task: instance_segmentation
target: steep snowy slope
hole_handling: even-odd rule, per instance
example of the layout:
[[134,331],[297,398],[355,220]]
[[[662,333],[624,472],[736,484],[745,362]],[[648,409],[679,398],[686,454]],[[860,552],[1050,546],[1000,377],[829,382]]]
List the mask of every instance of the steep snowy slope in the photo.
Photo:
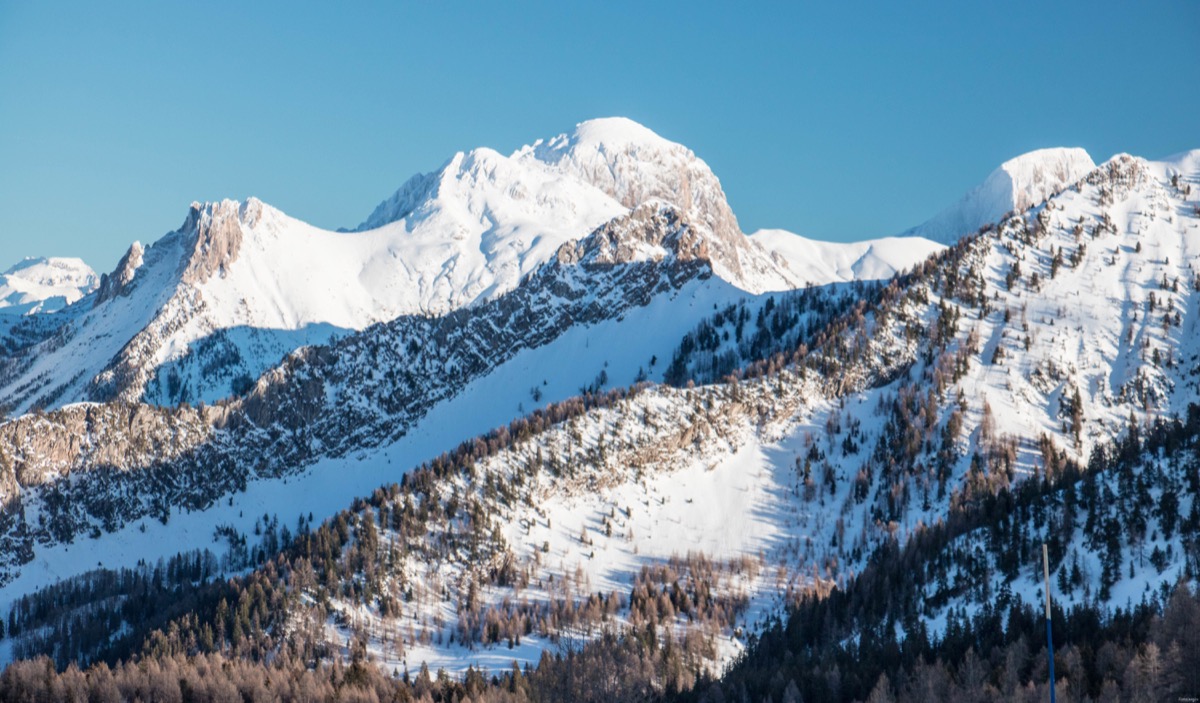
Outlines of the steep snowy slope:
[[54,312],[76,301],[96,289],[99,282],[96,273],[79,258],[42,258],[27,258],[0,274],[0,314],[25,315],[41,312]]
[[1023,211],[1043,201],[1051,195],[1075,183],[1095,168],[1094,162],[1082,148],[1051,148],[1033,151],[1007,161],[994,171],[978,186],[969,191],[958,201],[922,224],[903,232],[900,236],[921,237],[950,245],[987,224],[995,222],[1011,211]]
[[523,164],[489,149],[483,148],[455,155],[439,172],[415,176],[358,228],[359,236],[385,237],[390,241],[383,261],[367,259],[394,288],[399,312],[442,313],[513,289],[521,278],[549,259],[561,244],[580,237],[628,209],[591,185],[554,174],[536,164]]
[[820,284],[842,281],[885,279],[924,261],[934,254],[944,249],[945,245],[919,237],[895,237],[847,243],[812,240],[784,230],[760,230],[750,235],[750,239],[776,258],[785,262],[792,273],[810,284]]

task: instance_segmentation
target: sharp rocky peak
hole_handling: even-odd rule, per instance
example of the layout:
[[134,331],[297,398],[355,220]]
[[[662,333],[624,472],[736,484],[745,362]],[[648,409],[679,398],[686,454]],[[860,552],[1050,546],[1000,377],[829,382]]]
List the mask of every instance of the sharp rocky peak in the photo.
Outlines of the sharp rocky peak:
[[140,242],[135,241],[119,261],[112,274],[101,274],[94,305],[98,306],[120,295],[127,295],[137,272],[143,262],[144,250]]
[[220,274],[238,258],[245,234],[280,212],[256,198],[250,197],[244,201],[226,200],[205,203],[193,202],[184,224],[179,230],[185,237],[184,253],[185,261],[182,277],[184,283],[201,284],[215,274]]

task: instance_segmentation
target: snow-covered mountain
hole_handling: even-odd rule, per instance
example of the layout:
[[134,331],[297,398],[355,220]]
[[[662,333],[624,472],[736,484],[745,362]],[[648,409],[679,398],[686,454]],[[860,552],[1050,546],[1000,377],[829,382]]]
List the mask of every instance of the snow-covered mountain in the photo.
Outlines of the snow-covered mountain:
[[42,312],[54,312],[75,302],[97,288],[99,280],[95,272],[81,260],[76,258],[44,257],[35,258],[30,257],[13,266],[0,275],[0,314],[13,315],[26,315]]
[[[300,619],[333,615],[335,641],[361,636],[385,668],[417,659],[448,666],[476,663],[496,667],[515,657],[530,662],[567,633],[584,638],[607,627],[653,628],[725,662],[741,647],[737,634],[752,631],[794,598],[845,584],[874,551],[953,519],[1001,492],[1020,493],[1025,480],[1062,481],[1099,456],[1091,486],[1071,489],[1093,510],[1086,522],[1051,501],[1049,522],[1030,519],[1022,526],[1056,542],[1054,599],[1063,604],[1118,606],[1168,589],[1200,559],[1187,542],[1200,524],[1190,521],[1187,535],[1169,526],[1195,511],[1195,495],[1162,505],[1098,556],[1088,548],[1119,514],[1109,503],[1148,505],[1161,492],[1189,484],[1182,472],[1150,467],[1143,483],[1104,469],[1115,439],[1148,432],[1154,422],[1194,415],[1200,392],[1194,380],[1200,336],[1194,320],[1200,240],[1200,169],[1194,152],[1157,163],[1120,154],[1045,203],[1014,214],[863,297],[855,309],[748,366],[742,378],[688,389],[654,388],[521,437],[496,433],[356,512],[349,524],[362,526],[379,514],[412,515],[415,504],[424,506],[420,523],[380,529],[373,558],[349,546],[340,590],[311,589],[306,604],[355,584],[385,594],[400,589],[395,572],[423,585],[396,607],[356,596],[334,596],[327,611],[302,605]],[[983,563],[985,585],[969,585],[978,568],[970,561],[938,567],[942,576],[928,579],[919,618],[926,631],[941,636],[957,609],[997,591],[1038,603],[1039,573],[1011,550]],[[678,351],[682,358],[735,356],[761,332],[807,326],[784,296],[781,303],[748,302],[715,312]],[[958,554],[990,538],[981,530],[953,546]],[[394,634],[396,620],[416,623],[410,636]],[[449,609],[437,594],[447,587],[460,595]],[[1016,531],[1006,519],[991,530]],[[376,568],[390,558],[394,572]]]
[[[116,403],[78,406],[8,422],[0,482],[11,505],[2,528],[9,571],[26,570],[2,592],[8,601],[38,583],[80,572],[69,543],[89,533],[114,564],[169,555],[182,536],[209,537],[216,524],[247,535],[263,512],[328,514],[337,500],[406,477],[340,517],[348,538],[339,554],[307,565],[319,573],[294,588],[287,623],[301,622],[332,642],[360,639],[388,667],[425,661],[460,669],[478,661],[499,668],[515,657],[533,662],[562,637],[585,639],[605,627],[654,627],[717,666],[739,651],[743,637],[800,595],[845,583],[878,546],[911,536],[1032,477],[1055,479],[1136,427],[1187,414],[1200,397],[1194,378],[1200,334],[1194,322],[1200,237],[1200,151],[1156,163],[1120,154],[1043,203],[1004,218],[884,284],[855,283],[772,295],[751,295],[713,274],[714,232],[668,201],[652,200],[570,242],[512,292],[444,316],[402,318],[295,353],[259,379],[244,397],[206,409],[169,409]],[[1180,574],[1191,557],[1182,533],[1135,535],[1116,547],[1120,568],[1080,556],[1080,586],[1055,591],[1064,603],[1102,591],[1121,602]],[[593,390],[657,375],[669,359],[679,384],[568,402],[469,441],[417,473],[409,468],[453,443],[449,430],[501,424],[514,415],[513,389],[527,389],[529,403],[564,399],[574,391],[549,381],[566,377]],[[944,593],[917,616],[936,634],[956,596]],[[1142,545],[1164,555],[1161,569],[1126,569]],[[1186,515],[1195,503],[1186,496],[1171,510]],[[670,353],[661,345],[687,329]]]
[[998,221],[1010,212],[1027,210],[1077,182],[1096,167],[1089,155],[1080,148],[1049,148],[1026,153],[1005,162],[959,200],[924,223],[893,237],[849,243],[814,240],[784,230],[764,229],[750,235],[751,239],[771,254],[776,261],[786,262],[789,271],[803,280],[818,283],[886,278],[923,261],[936,252],[984,226]]
[[9,346],[16,349],[0,365],[0,400],[17,412],[85,400],[145,400],[159,404],[215,400],[239,393],[289,352],[405,315],[441,315],[498,298],[552,259],[562,246],[643,205],[661,202],[678,209],[704,246],[702,254],[718,277],[749,293],[786,290],[865,276],[883,276],[913,263],[926,246],[908,252],[872,245],[860,264],[843,265],[847,255],[830,244],[815,253],[837,259],[826,264],[769,252],[741,232],[715,175],[690,149],[666,140],[630,120],[611,118],[582,123],[572,132],[522,148],[507,157],[487,148],[456,154],[438,171],[413,177],[353,232],[328,232],[295,219],[253,198],[244,202],[194,203],[181,227],[146,248],[135,243],[113,272],[102,277],[96,297]]
[[[259,602],[251,641],[286,636],[335,658],[370,653],[384,667],[502,668],[613,630],[647,636],[684,655],[687,671],[719,671],[767,622],[803,597],[846,585],[876,554],[996,501],[1078,475],[1095,459],[1093,505],[1132,505],[1134,491],[1160,498],[1154,519],[1113,539],[1102,533],[1119,512],[1103,507],[1080,529],[1060,514],[992,525],[993,533],[1054,532],[1065,545],[1054,563],[1058,602],[1129,602],[1197,568],[1194,540],[1200,517],[1185,471],[1161,456],[1141,483],[1103,464],[1121,442],[1199,412],[1200,150],[1153,162],[1123,154],[1088,170],[1086,154],[1051,150],[1010,160],[942,221],[949,246],[913,236],[834,245],[775,230],[743,235],[714,175],[692,152],[626,120],[609,118],[504,155],[483,148],[457,155],[438,171],[413,178],[352,233],[315,229],[255,200],[193,205],[182,227],[149,246],[134,245],[91,295],[53,314],[28,315],[6,332],[0,395],[15,410],[46,406],[0,425],[0,606],[22,602],[18,629],[0,642],[0,660],[57,646],[97,655],[81,638],[48,646],[39,638],[85,615],[139,641],[149,634],[130,612],[110,612],[128,593],[70,585],[97,560],[110,567],[154,563],[187,545],[203,545],[204,579],[250,571],[258,596],[229,583],[229,603]],[[1023,560],[1000,552],[982,567],[939,563],[921,585],[925,599],[902,618],[938,636],[960,610],[987,598],[967,581],[1019,596],[1034,593]],[[19,599],[60,578],[78,610],[29,606]],[[980,532],[952,544],[957,555],[986,539]],[[297,551],[278,552],[291,536],[278,525],[297,525]],[[312,540],[310,515],[332,521]],[[183,629],[219,617],[196,610]],[[946,234],[1001,207],[992,220]],[[1102,559],[1082,547],[1105,539]]]
[[979,185],[969,191],[958,201],[922,224],[905,231],[900,236],[920,237],[950,245],[987,224],[996,222],[1009,212],[1026,210],[1080,180],[1095,168],[1095,164],[1085,150],[1078,148],[1049,148],[1029,152],[1005,162],[995,170]]

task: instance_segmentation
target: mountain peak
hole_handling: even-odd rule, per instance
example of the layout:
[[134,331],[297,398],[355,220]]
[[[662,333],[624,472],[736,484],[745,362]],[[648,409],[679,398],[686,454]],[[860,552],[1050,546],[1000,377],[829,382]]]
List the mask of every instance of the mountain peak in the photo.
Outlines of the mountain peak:
[[573,132],[559,135],[549,140],[540,140],[533,145],[534,149],[561,151],[573,149],[608,149],[638,147],[657,149],[668,149],[682,147],[665,139],[650,129],[635,121],[624,117],[608,117],[589,120],[577,124]]
[[723,260],[733,275],[741,276],[738,252],[750,247],[727,201],[719,180],[706,163],[686,146],[668,140],[628,118],[610,117],[579,123],[574,130],[520,149],[513,154],[514,160],[537,165],[597,188],[630,210],[655,199],[674,204],[693,226],[708,228],[714,235],[714,257]]
[[97,294],[94,305],[98,306],[120,295],[127,295],[137,271],[143,264],[145,251],[140,242],[135,241],[119,261],[117,266],[111,274],[101,274]]
[[192,203],[187,219],[180,230],[192,238],[186,254],[187,261],[182,280],[188,283],[202,283],[218,272],[223,275],[226,268],[238,258],[245,232],[255,227],[266,217],[280,212],[254,197],[242,201],[227,199],[218,202]]
[[1096,165],[1088,153],[1082,148],[1057,147],[1036,150],[1018,156],[1003,163],[988,179],[995,177],[1002,173],[1008,177],[1012,195],[1011,209],[1024,210],[1041,202],[1058,190],[1079,180],[1095,169]]
[[983,226],[998,220],[1010,211],[1028,209],[1083,178],[1095,169],[1096,165],[1086,151],[1080,148],[1055,147],[1031,151],[1008,160],[995,169],[982,183],[969,191],[958,201],[922,224],[903,232],[901,236],[917,236],[948,244],[952,244]]
[[1095,166],[1094,162],[1086,150],[1080,147],[1048,147],[1025,152],[1002,163],[998,170],[1004,170],[1012,173],[1027,169],[1041,168],[1047,165],[1066,163],[1075,163]]

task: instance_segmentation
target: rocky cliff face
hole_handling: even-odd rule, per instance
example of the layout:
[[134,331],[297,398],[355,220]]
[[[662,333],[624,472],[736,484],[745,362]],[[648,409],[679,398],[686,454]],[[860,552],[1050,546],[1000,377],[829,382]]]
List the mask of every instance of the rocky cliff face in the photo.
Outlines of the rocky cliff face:
[[144,250],[140,243],[135,241],[119,261],[117,266],[111,274],[102,274],[96,296],[94,300],[94,306],[98,307],[120,295],[127,295],[138,269],[143,263]]
[[559,172],[578,178],[598,188],[631,210],[651,201],[664,201],[673,205],[696,226],[713,232],[710,257],[718,267],[724,267],[735,281],[751,273],[744,270],[743,259],[751,255],[752,246],[740,229],[718,179],[705,162],[685,146],[665,140],[639,124],[625,118],[607,118],[582,123],[573,131],[519,150],[514,157],[520,160],[540,162]]
[[211,276],[224,273],[225,269],[237,260],[243,238],[243,227],[254,227],[262,217],[263,204],[254,197],[243,203],[229,201],[205,204],[193,203],[183,230],[194,233],[187,262],[181,279],[184,284],[199,285],[208,280]]

